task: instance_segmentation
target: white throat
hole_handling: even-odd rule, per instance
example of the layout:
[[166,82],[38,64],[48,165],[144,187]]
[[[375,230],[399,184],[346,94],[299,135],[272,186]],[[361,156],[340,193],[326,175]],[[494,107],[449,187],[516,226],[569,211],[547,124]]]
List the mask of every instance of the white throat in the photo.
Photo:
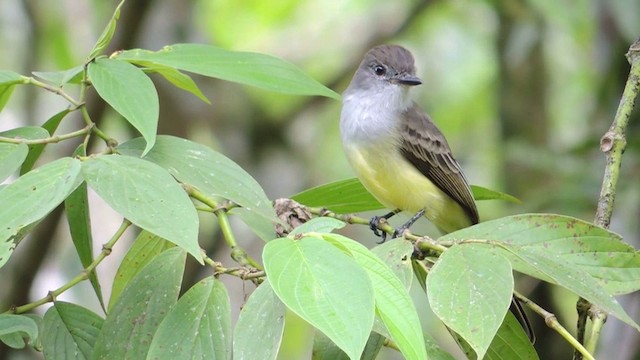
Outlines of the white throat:
[[413,103],[408,93],[408,87],[390,84],[386,86],[376,86],[365,89],[356,89],[348,88],[343,95],[343,104],[340,122],[340,127],[343,144],[348,144],[353,142],[364,143],[373,141],[386,140],[397,136],[401,113],[409,108]]

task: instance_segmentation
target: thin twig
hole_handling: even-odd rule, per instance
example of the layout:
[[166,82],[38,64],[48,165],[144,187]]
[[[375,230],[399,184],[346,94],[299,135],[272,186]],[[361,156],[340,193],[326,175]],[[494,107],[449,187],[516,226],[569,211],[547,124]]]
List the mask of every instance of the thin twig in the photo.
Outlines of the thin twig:
[[82,129],[65,134],[60,135],[56,135],[45,138],[39,139],[30,139],[20,138],[4,137],[0,136],[0,142],[2,143],[25,144],[29,145],[42,144],[57,143],[61,141],[77,137],[84,136],[90,133],[93,126],[89,125],[82,128]]
[[92,263],[88,266],[78,275],[57,289],[49,291],[48,294],[40,299],[25,305],[14,307],[7,312],[9,312],[17,314],[24,313],[33,309],[46,303],[55,301],[58,296],[77,284],[89,278],[89,274],[110,254],[114,245],[122,236],[125,231],[132,223],[126,219],[124,219],[120,227],[108,242],[104,244],[101,253],[94,259]]

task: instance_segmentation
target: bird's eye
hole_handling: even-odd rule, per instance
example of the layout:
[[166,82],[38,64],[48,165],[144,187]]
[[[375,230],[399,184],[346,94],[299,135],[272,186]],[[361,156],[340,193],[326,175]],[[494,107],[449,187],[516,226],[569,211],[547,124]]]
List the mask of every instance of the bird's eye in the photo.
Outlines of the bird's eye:
[[375,65],[373,68],[374,71],[376,75],[381,76],[386,74],[386,69],[384,66],[380,65]]

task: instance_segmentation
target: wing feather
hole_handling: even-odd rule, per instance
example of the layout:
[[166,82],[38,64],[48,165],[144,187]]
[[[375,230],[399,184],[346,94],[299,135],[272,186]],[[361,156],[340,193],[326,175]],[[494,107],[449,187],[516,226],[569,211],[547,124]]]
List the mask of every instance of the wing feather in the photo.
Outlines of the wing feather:
[[478,223],[479,219],[477,208],[467,181],[458,162],[454,159],[449,146],[445,138],[426,113],[414,103],[412,107],[403,113],[402,131],[404,135],[401,144],[401,152],[403,156],[438,187],[461,206],[473,224]]

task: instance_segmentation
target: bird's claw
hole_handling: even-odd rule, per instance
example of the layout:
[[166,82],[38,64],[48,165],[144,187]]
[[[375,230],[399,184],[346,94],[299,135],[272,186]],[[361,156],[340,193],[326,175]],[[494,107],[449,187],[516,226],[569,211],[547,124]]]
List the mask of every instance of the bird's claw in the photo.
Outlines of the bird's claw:
[[383,219],[387,219],[383,216],[375,216],[370,219],[369,226],[370,228],[373,232],[375,236],[381,237],[381,241],[376,243],[380,244],[384,243],[386,240],[387,233],[379,228],[380,221]]

